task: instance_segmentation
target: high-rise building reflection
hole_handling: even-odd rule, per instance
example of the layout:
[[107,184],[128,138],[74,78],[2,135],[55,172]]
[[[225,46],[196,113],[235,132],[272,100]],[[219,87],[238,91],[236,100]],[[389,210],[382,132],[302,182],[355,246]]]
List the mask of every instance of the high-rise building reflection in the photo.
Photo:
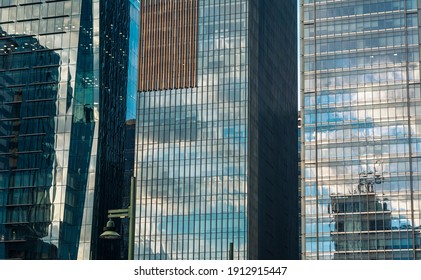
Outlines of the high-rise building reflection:
[[[59,67],[60,56],[54,51],[40,45],[38,40],[30,36],[11,36],[0,27],[2,48],[0,83],[1,91],[0,128],[2,132],[0,139],[0,178],[1,185],[0,190],[0,230],[0,258],[57,258],[57,246],[41,240],[49,235],[49,229],[52,225],[51,212],[51,206],[54,199],[50,196],[54,192],[52,171],[54,166],[54,152],[55,140],[54,136],[55,120],[44,116],[54,116],[56,111]],[[34,248],[28,252],[30,247]]]
[[115,194],[122,189],[124,162],[123,156],[124,128],[126,118],[129,12],[127,1],[104,1],[94,0],[60,0],[54,1],[0,0],[0,259],[75,259],[110,258],[106,253],[101,255],[103,246],[97,242],[98,232],[106,218],[106,207],[120,207],[121,200],[118,195],[110,196],[107,191],[114,188]]
[[[413,0],[383,1],[323,1],[301,0],[301,28],[302,32],[301,53],[302,171],[302,216],[303,220],[302,255],[303,259],[421,259],[419,226],[421,222],[420,215],[420,182],[419,178],[421,147],[420,107],[421,101],[419,59],[419,2]],[[367,184],[371,180],[375,183]]]
[[361,174],[359,182],[354,191],[347,194],[337,194],[331,193],[331,206],[330,210],[331,218],[331,235],[334,247],[334,259],[340,260],[377,259],[411,259],[411,248],[420,249],[421,243],[421,237],[419,228],[412,230],[412,226],[410,221],[406,216],[393,217],[391,210],[393,206],[387,196],[376,191],[376,188],[381,188],[381,175],[370,172],[367,174]]
[[89,258],[90,252],[92,214],[95,177],[96,151],[91,147],[96,146],[97,103],[98,89],[98,75],[93,63],[96,55],[95,32],[92,12],[95,1],[69,1],[41,2],[11,0],[1,2],[0,46],[1,62],[1,97],[0,124],[2,128],[0,160],[0,236],[0,258],[45,259],[66,259]]

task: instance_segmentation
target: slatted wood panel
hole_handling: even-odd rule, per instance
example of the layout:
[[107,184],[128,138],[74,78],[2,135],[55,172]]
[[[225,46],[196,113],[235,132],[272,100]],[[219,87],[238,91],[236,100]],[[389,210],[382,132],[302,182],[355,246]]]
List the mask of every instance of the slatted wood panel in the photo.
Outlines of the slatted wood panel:
[[198,7],[197,0],[141,0],[141,18],[139,58],[139,69],[138,90],[142,92],[168,89],[189,88],[197,86],[196,75],[197,77],[197,23]]

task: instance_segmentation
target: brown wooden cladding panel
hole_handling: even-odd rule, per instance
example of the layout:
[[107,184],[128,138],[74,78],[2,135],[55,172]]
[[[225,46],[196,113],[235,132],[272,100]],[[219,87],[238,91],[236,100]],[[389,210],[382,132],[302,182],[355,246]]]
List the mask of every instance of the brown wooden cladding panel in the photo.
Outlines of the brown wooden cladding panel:
[[197,32],[198,0],[143,0],[141,3],[141,18],[139,58],[139,69],[138,90],[142,92],[169,89],[187,88],[196,87],[197,63]]

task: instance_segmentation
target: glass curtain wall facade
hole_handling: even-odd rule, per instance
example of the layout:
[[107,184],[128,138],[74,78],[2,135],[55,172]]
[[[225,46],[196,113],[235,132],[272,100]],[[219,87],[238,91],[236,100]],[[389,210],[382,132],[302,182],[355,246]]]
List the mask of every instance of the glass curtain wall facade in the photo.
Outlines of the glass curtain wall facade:
[[96,152],[98,129],[98,82],[99,12],[99,0],[52,1],[16,0],[0,0],[0,259],[90,259],[93,199],[95,182]]
[[[96,182],[94,206],[92,254],[92,259],[117,259],[122,255],[118,247],[119,240],[98,239],[108,220],[107,213],[109,209],[122,209],[122,199],[124,183],[125,160],[124,156],[126,123],[126,109],[127,99],[131,98],[128,94],[129,85],[128,85],[130,22],[130,2],[126,0],[114,0],[112,1],[100,1],[99,5],[100,41],[99,63],[100,67],[100,96],[99,100],[100,108],[99,117],[98,150],[96,174]],[[115,223],[119,228],[122,219],[116,219]]]
[[[229,244],[233,243],[233,259],[262,258],[282,258],[292,251],[298,252],[297,239],[287,247],[288,236],[283,245],[277,243],[284,234],[297,238],[296,225],[298,204],[291,208],[286,199],[288,191],[297,197],[297,142],[296,80],[295,76],[296,8],[294,1],[225,1],[221,0],[171,1],[141,1],[141,28],[140,69],[137,111],[137,217],[135,259],[227,259]],[[290,159],[291,167],[279,166],[282,157]],[[282,129],[291,131],[290,138],[281,139]],[[291,233],[278,220],[282,214],[284,224],[290,225]],[[161,33],[151,32],[151,28],[163,28]],[[169,34],[178,28],[183,29],[174,36]],[[270,207],[284,203],[284,209]],[[160,60],[153,62],[154,56],[160,56]],[[286,172],[290,172],[292,179],[287,179]],[[286,154],[280,154],[280,145]]]
[[421,2],[414,0],[363,0],[330,1],[316,0],[301,0],[301,48],[302,173],[302,259],[421,259],[420,221],[421,122],[420,63],[420,50],[419,39]]
[[[138,68],[140,17],[140,0],[130,0],[130,6],[129,39],[128,37],[129,44],[128,53],[129,51],[128,68],[127,97],[126,102],[126,115],[124,149],[124,174],[122,196],[121,200],[122,204],[121,208],[127,208],[130,203],[130,193],[131,177],[136,175],[134,174],[135,160],[135,150],[136,136],[135,132],[136,128],[136,100],[137,90]],[[128,255],[128,243],[129,223],[128,219],[123,219],[121,222],[121,228],[122,240],[120,243],[120,259],[127,259]]]

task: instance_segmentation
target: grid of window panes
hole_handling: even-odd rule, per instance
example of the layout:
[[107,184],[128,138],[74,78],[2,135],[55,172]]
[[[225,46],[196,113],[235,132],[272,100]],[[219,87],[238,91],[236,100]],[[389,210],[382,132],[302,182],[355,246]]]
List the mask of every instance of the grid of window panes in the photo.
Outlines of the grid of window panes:
[[421,259],[420,220],[421,120],[421,104],[419,62],[419,26],[417,0],[370,0],[324,1],[302,0],[302,67],[301,72],[302,82],[302,146],[303,178],[302,189],[304,197],[302,215],[304,222],[302,241],[303,259]]
[[197,88],[143,92],[138,94],[137,119],[137,181],[137,218],[135,258],[140,259],[227,259],[229,244],[234,244],[234,259],[246,259],[247,246],[247,99],[248,66],[247,61],[247,1],[199,0],[198,5],[198,19]]
[[98,92],[98,65],[94,66],[98,49],[93,39],[97,36],[99,14],[92,16],[94,10],[98,10],[98,0],[59,0],[55,1],[31,0],[0,0],[0,258],[47,259],[89,259],[90,250],[93,198],[95,178],[96,151],[91,147],[96,147],[96,124]]

